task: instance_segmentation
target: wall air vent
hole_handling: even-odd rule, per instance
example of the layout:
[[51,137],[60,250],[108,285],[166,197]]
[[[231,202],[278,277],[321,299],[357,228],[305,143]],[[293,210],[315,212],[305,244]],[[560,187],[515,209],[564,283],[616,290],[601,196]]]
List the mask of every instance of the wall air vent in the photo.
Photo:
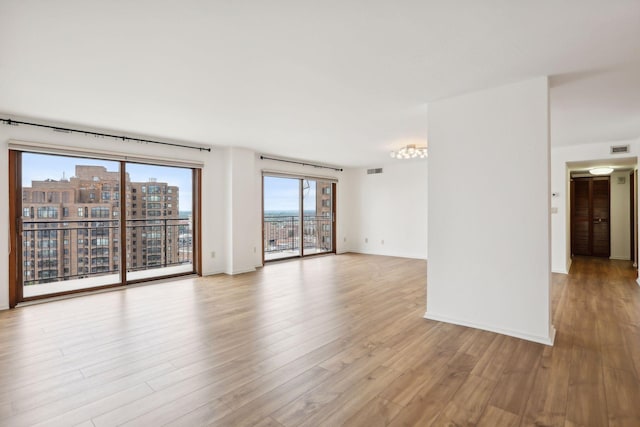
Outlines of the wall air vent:
[[629,153],[630,149],[630,146],[628,145],[620,145],[618,146],[611,146],[610,149],[611,150],[610,153],[613,154],[620,154]]
[[383,169],[381,168],[372,168],[374,169],[369,169],[367,170],[367,174],[378,174],[383,173]]

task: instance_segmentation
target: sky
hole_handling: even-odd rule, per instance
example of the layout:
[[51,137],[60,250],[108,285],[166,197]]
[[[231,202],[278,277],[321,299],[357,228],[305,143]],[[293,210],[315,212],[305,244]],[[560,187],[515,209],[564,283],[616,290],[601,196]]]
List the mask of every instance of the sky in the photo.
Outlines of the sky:
[[[119,168],[119,162],[92,159],[29,153],[22,153],[22,186],[30,187],[32,181],[49,179],[58,180],[62,179],[63,175],[68,179],[75,175],[75,165],[84,165],[105,166],[109,172],[117,172]],[[192,211],[192,169],[129,163],[125,164],[132,182],[146,182],[151,178],[156,178],[158,182],[166,182],[170,185],[179,186],[179,211]]]
[[[109,172],[118,172],[119,162],[102,160],[30,153],[22,153],[22,182],[24,187],[30,187],[33,180],[44,180],[48,179],[59,180],[64,176],[68,179],[75,175],[75,165],[86,165],[105,166]],[[151,178],[156,178],[158,182],[165,182],[180,188],[179,210],[184,211],[192,211],[192,171],[187,168],[181,168],[131,163],[125,164],[131,181],[146,182]],[[300,179],[286,178],[264,176],[264,211],[290,211],[299,212],[299,191]],[[304,211],[316,211],[316,180],[304,180],[303,197]]]
[[[299,212],[299,193],[300,179],[287,178],[264,176],[264,211],[290,211]],[[315,211],[316,207],[316,182],[312,180],[310,181],[305,180],[303,192],[304,196],[303,201],[305,211]]]

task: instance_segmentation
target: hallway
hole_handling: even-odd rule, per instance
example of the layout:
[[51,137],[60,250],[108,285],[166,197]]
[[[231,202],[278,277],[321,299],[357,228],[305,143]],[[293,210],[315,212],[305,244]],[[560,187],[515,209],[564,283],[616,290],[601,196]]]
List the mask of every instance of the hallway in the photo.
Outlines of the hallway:
[[640,425],[640,287],[636,284],[635,272],[630,261],[623,261],[584,257],[574,257],[570,275],[554,275],[553,281],[554,311],[554,324],[557,330],[554,349],[545,349],[541,366],[550,368],[548,386],[550,408],[557,408],[559,422],[562,414],[563,398],[566,389],[566,420],[572,425],[607,425],[607,418],[610,425]]

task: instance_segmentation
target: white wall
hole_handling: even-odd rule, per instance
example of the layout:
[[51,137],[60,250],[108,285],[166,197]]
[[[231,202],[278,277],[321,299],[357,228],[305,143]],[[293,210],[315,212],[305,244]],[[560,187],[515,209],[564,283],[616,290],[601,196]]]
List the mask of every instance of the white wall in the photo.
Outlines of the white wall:
[[550,199],[548,87],[545,77],[438,101],[429,106],[429,220],[427,306],[425,317],[488,330],[548,344],[552,343],[554,331],[550,323]]
[[[623,157],[637,157],[640,153],[640,140],[628,140],[587,144],[563,147],[557,147],[551,150],[551,160],[552,192],[559,194],[552,198],[552,206],[557,209],[557,213],[552,214],[552,271],[559,273],[568,273],[571,263],[570,240],[569,173],[567,167],[567,162],[582,162],[599,160],[616,159]],[[630,144],[630,153],[621,155],[610,155],[610,145],[625,145]]]
[[237,274],[255,270],[256,267],[262,265],[260,236],[261,232],[260,189],[256,184],[255,175],[255,153],[250,150],[239,148],[227,148],[226,152],[227,156],[227,203],[225,207],[226,212],[227,248],[227,266],[225,272],[229,274]]
[[[611,250],[610,259],[630,260],[631,253],[630,248],[630,179],[629,172],[615,172],[611,174],[610,183],[610,238]],[[621,178],[624,182],[618,182]]]
[[350,226],[348,236],[349,249],[354,252],[383,255],[427,259],[427,185],[428,169],[426,160],[414,159],[416,160],[398,160],[394,163],[383,165],[383,173],[367,175],[367,169],[354,169],[349,172],[351,183],[350,190]]

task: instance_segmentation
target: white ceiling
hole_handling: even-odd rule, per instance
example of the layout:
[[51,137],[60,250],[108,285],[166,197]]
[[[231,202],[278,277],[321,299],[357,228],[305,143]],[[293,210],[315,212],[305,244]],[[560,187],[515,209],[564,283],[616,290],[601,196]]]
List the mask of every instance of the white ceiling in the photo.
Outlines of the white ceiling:
[[449,96],[544,75],[551,76],[552,145],[562,145],[640,137],[640,0],[365,1],[252,1],[141,0],[133,1],[61,0],[54,1],[0,0],[0,113],[207,144],[243,146],[268,153],[347,166],[372,165],[389,161],[388,153],[409,141],[426,140],[428,102]]

